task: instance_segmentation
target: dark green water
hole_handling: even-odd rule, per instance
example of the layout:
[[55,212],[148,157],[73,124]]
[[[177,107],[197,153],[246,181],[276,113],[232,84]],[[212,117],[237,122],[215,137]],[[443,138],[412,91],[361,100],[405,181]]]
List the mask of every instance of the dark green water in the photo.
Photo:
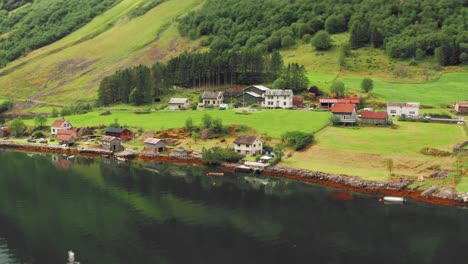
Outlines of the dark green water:
[[464,263],[468,257],[468,212],[460,208],[439,207],[411,201],[404,205],[384,205],[377,202],[375,197],[352,194],[352,200],[346,200],[333,189],[276,178],[255,178],[245,175],[228,174],[223,177],[205,177],[206,168],[173,164],[145,164],[119,165],[110,160],[78,158],[70,161],[60,156],[40,155],[28,156],[24,153],[0,151],[0,263],[67,263],[67,250],[74,250],[80,263],[326,263]]

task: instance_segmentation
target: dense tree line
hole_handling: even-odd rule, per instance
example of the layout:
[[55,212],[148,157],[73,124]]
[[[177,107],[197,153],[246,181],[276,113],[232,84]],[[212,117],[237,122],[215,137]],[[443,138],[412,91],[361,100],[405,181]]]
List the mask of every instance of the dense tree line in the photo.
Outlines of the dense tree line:
[[438,0],[405,1],[389,0],[316,0],[312,1],[304,0],[291,1],[287,0],[268,1],[264,0],[255,1],[243,0],[209,0],[201,9],[186,16],[180,21],[179,28],[180,33],[194,39],[206,36],[202,40],[203,45],[222,50],[231,49],[235,50],[245,47],[261,46],[271,51],[277,49],[294,45],[299,38],[306,40],[322,29],[331,34],[350,30],[350,44],[354,49],[367,45],[385,49],[391,57],[403,59],[436,55],[442,65],[458,64],[468,59],[468,11],[467,13],[468,1]]
[[[11,8],[17,7],[16,1],[10,1],[2,0],[3,7],[0,11],[0,35],[5,34],[6,37],[0,38],[0,67],[5,66],[9,62],[32,50],[36,49],[51,43],[63,37],[79,28],[90,21],[93,18],[110,8],[121,0],[49,0],[35,1],[30,5],[13,12],[7,12]],[[17,1],[23,4],[30,1]]]
[[11,11],[23,6],[25,4],[33,2],[33,0],[0,0],[0,10],[2,10]]
[[102,80],[98,92],[98,102],[105,105],[119,102],[139,105],[148,103],[167,92],[169,88],[174,86],[187,87],[216,86],[238,84],[254,84],[272,82],[280,78],[285,81],[284,88],[291,88],[298,92],[305,90],[308,84],[304,67],[295,63],[284,66],[283,60],[278,51],[268,54],[264,50],[252,49],[244,49],[240,51],[214,51],[202,53],[183,53],[165,63],[158,62],[150,67],[142,65],[136,67],[120,70]]

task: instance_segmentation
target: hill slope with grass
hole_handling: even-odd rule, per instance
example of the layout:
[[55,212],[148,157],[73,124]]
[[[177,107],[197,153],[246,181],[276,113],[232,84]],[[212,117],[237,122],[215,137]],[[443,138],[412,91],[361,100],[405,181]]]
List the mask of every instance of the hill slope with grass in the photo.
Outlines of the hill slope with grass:
[[135,16],[135,11],[147,2],[142,0],[122,0],[118,4],[95,18],[89,23],[67,36],[49,45],[31,52],[26,56],[16,60],[0,70],[0,96],[66,104],[80,100],[94,100],[97,96],[96,89],[101,79],[119,69],[140,64],[149,64],[159,60],[163,60],[185,50],[190,50],[197,46],[197,42],[190,41],[179,36],[176,27],[176,20],[180,17],[197,8],[203,1],[197,0],[178,1],[174,0],[165,1],[140,16]]

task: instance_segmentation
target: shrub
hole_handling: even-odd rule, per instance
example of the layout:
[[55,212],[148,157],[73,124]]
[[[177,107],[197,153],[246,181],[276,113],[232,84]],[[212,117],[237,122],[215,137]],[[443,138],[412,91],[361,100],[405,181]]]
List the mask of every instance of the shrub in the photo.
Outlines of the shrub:
[[331,39],[328,33],[327,32],[322,30],[322,31],[317,32],[312,40],[312,45],[318,50],[326,50],[330,49],[332,45],[331,43]]
[[288,132],[284,134],[283,134],[281,138],[283,142],[287,143],[288,145],[292,147],[296,150],[300,150],[304,149],[309,146],[313,142],[314,138],[314,135],[298,131],[291,131],[293,132]]
[[198,105],[196,102],[191,104],[191,108],[192,110],[196,110],[198,106]]
[[206,150],[205,147],[202,151],[202,160],[204,164],[212,166],[220,165],[223,162],[237,162],[243,157],[241,154],[237,153],[232,150],[227,148],[214,147]]
[[5,101],[0,104],[0,113],[4,112],[12,108],[14,104],[14,102],[10,100],[7,100]]
[[208,104],[203,106],[205,107],[203,108],[208,109],[214,109],[214,105],[210,104]]
[[41,131],[35,131],[32,136],[34,138],[42,138],[44,137],[44,133]]

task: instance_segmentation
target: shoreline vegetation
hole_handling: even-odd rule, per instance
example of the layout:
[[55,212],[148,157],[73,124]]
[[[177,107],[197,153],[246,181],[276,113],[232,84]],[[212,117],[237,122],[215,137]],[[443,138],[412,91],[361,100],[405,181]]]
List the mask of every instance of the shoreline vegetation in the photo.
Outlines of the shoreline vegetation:
[[[333,187],[348,191],[374,195],[383,195],[402,196],[431,204],[449,206],[460,206],[464,207],[468,201],[468,193],[457,192],[447,189],[439,189],[435,186],[423,191],[409,188],[409,185],[413,183],[413,180],[408,180],[380,182],[364,180],[356,176],[342,175],[338,175],[327,173],[303,169],[298,169],[277,165],[264,170],[261,175],[273,177],[279,177]],[[18,151],[61,154],[76,155],[94,158],[103,156],[112,157],[115,156],[108,151],[103,150],[95,151],[72,149],[68,147],[43,145],[34,145],[22,144],[5,141],[0,141],[0,149],[12,149]],[[139,152],[135,154],[135,159],[143,160],[145,162],[153,161],[164,162],[180,163],[196,165],[204,165],[201,159],[193,156],[183,157],[149,155]],[[225,163],[218,167],[228,171],[233,171],[238,164]]]

